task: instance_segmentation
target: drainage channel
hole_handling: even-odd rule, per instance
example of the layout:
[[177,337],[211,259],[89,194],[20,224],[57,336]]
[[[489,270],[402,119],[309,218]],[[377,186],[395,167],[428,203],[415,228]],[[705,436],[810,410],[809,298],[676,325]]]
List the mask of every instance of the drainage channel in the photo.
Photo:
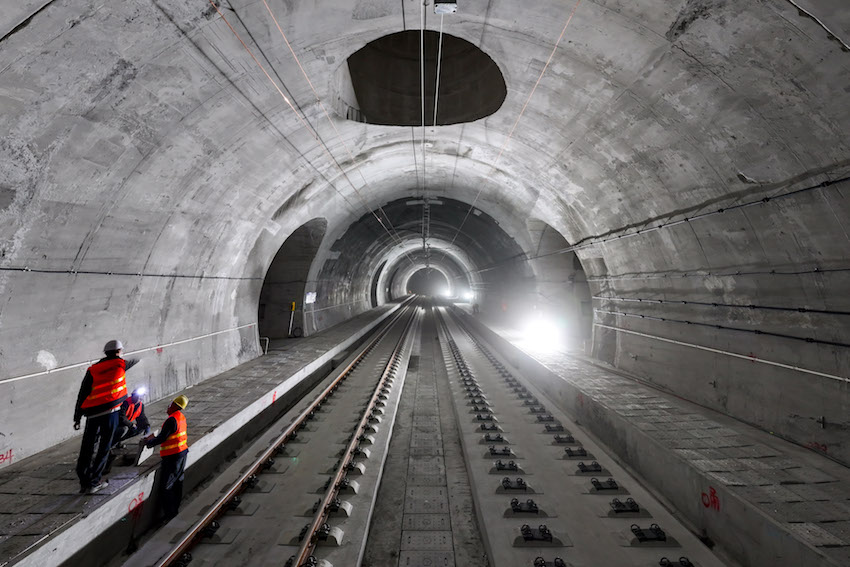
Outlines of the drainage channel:
[[376,516],[364,558],[363,567],[437,567],[485,567],[489,564],[478,531],[467,473],[460,445],[457,422],[452,410],[448,379],[436,333],[435,321],[431,312],[424,322],[418,354],[408,372],[405,390],[402,395],[394,442],[390,449],[390,457],[378,497]]

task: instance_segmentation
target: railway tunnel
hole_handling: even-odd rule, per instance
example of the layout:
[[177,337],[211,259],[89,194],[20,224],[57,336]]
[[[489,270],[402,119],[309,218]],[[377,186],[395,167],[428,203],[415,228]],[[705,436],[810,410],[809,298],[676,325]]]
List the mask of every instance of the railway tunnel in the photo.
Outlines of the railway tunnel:
[[[641,0],[427,1],[135,0],[105,4],[88,0],[25,0],[4,6],[0,26],[0,565],[177,565],[193,552],[199,564],[285,564],[290,557],[335,565],[666,565],[850,565],[850,298],[850,235],[850,11],[841,0]],[[112,338],[124,342],[129,389],[143,386],[150,423],[158,429],[174,396],[188,396],[189,451],[183,512],[166,524],[158,517],[159,456],[134,463],[134,439],[114,463],[106,490],[82,495],[74,469],[82,440],[72,418],[83,376]],[[266,511],[276,497],[299,512],[278,520]],[[278,527],[255,541],[251,521]]]

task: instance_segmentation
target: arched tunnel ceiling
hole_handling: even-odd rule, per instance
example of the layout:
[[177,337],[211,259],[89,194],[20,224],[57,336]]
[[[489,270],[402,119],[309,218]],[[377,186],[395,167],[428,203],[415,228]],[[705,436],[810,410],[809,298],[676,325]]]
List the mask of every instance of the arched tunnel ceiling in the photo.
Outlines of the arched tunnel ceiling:
[[[2,42],[4,141],[4,263],[100,269],[120,231],[137,252],[122,262],[129,271],[185,272],[184,256],[200,252],[210,272],[232,275],[244,267],[231,258],[244,258],[281,204],[289,204],[278,224],[294,228],[298,219],[327,216],[331,225],[382,200],[397,186],[417,187],[421,171],[409,130],[339,121],[331,129],[262,3],[232,2],[224,14],[311,122],[343,168],[339,170],[208,4],[199,1],[175,4],[137,0],[102,9],[97,4],[55,2]],[[540,1],[521,7],[470,1],[444,23],[446,30],[478,45],[498,63],[509,85],[508,99],[496,114],[475,124],[428,129],[427,184],[449,188],[462,201],[483,200],[520,217],[532,212],[574,240],[712,205],[720,199],[823,179],[825,172],[843,173],[848,161],[847,55],[815,22],[781,0],[752,4],[710,0],[619,2],[582,2],[509,141],[505,142],[573,6],[569,3]],[[414,2],[355,2],[350,10],[328,1],[305,5],[270,2],[321,99],[327,97],[328,78],[350,53],[376,38],[411,25],[420,11]],[[817,6],[840,37],[850,26],[850,18],[837,1]]]
[[[123,335],[132,349],[210,335],[201,358],[174,350],[160,366],[181,368],[171,386],[195,381],[257,354],[251,333],[213,334],[254,324],[262,279],[285,238],[310,218],[328,220],[323,252],[361,217],[396,199],[443,195],[486,212],[525,255],[535,255],[526,220],[535,218],[553,227],[570,243],[592,244],[578,251],[596,293],[649,293],[716,301],[847,309],[848,203],[837,181],[850,172],[850,14],[843,0],[704,0],[464,1],[458,13],[444,19],[444,31],[477,46],[497,63],[508,93],[497,112],[473,123],[434,127],[422,129],[372,125],[344,119],[338,112],[340,67],[352,53],[384,35],[418,27],[420,4],[411,0],[267,1],[299,60],[294,60],[263,2],[222,1],[220,13],[206,1],[127,0],[120,2],[49,0],[16,3],[0,15],[0,333],[0,375],[16,376],[87,359],[103,335]],[[850,358],[810,344],[803,353],[770,343],[774,357],[841,375],[850,374]],[[846,323],[819,324],[799,314],[779,319],[743,319],[764,329],[812,328],[813,335],[835,341],[847,335]],[[332,281],[350,309],[336,320],[368,306],[368,290]],[[757,348],[709,331],[695,338],[720,348]],[[617,236],[719,210],[727,212],[620,240]],[[733,206],[824,184],[823,188],[743,210]],[[621,280],[719,272],[733,274],[677,280]],[[782,280],[768,276],[777,270],[800,275]],[[432,30],[440,23],[427,7],[427,27]],[[17,346],[23,337],[46,348]],[[38,399],[22,386],[16,397]],[[222,16],[254,54],[247,53]],[[58,401],[72,392],[52,391]]]

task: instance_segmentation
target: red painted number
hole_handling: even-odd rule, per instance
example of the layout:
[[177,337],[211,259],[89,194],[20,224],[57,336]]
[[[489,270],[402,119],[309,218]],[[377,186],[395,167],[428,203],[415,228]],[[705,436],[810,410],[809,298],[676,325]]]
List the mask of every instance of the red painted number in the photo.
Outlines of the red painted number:
[[133,518],[138,519],[141,515],[143,507],[144,501],[144,492],[140,492],[137,496],[133,498],[128,507],[128,512]]
[[716,511],[720,511],[720,502],[715,490],[713,487],[709,487],[709,492],[707,495],[704,491],[701,495],[701,501],[704,507],[712,509]]
[[13,451],[10,447],[5,453],[0,454],[0,464],[11,464],[11,462],[13,458]]

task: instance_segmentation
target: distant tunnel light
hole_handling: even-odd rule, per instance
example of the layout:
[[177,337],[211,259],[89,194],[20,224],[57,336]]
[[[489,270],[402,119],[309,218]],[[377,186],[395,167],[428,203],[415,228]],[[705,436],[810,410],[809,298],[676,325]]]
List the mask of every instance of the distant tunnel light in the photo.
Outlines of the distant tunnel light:
[[462,296],[465,301],[470,302],[474,300],[474,293],[471,291],[465,291]]

